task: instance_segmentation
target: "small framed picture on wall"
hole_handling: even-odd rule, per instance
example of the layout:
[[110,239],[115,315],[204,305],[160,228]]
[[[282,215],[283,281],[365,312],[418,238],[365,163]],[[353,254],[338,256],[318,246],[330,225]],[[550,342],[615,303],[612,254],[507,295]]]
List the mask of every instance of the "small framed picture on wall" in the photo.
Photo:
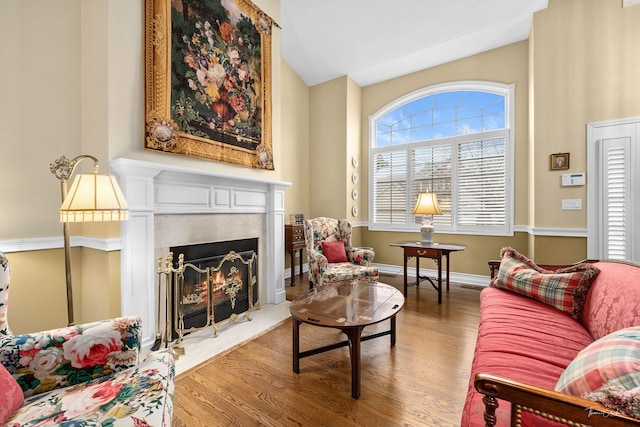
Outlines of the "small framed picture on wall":
[[550,170],[564,170],[569,169],[570,153],[559,153],[555,154],[551,154],[550,159]]

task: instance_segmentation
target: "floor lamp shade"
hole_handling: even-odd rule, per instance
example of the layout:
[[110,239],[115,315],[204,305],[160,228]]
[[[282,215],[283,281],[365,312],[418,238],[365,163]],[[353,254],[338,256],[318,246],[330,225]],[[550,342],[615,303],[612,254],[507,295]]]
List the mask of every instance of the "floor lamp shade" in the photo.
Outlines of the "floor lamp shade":
[[60,209],[60,222],[89,222],[118,221],[129,220],[129,211],[127,203],[115,177],[93,173],[76,175]]
[[[71,262],[69,222],[89,222],[118,221],[129,220],[129,211],[127,203],[115,177],[98,174],[99,162],[93,155],[80,155],[72,159],[67,159],[64,155],[48,166],[50,171],[60,182],[62,201],[60,209],[60,220],[63,224],[63,233],[65,264],[67,303],[68,326],[74,325],[73,291],[71,269]],[[67,187],[67,182],[73,174],[78,163],[87,159],[93,160],[94,166],[94,173],[76,175],[69,191]]]

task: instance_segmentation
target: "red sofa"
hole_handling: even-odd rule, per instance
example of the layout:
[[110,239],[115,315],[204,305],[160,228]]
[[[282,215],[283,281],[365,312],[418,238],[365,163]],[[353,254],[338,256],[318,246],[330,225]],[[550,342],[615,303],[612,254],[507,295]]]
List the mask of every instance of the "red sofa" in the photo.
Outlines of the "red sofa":
[[[518,425],[525,426],[541,426],[578,425],[570,422],[577,422],[593,426],[640,425],[640,420],[624,416],[594,401],[554,391],[555,386],[563,372],[580,351],[596,340],[621,329],[640,325],[640,264],[610,262],[593,262],[600,271],[593,281],[587,293],[580,321],[575,320],[570,314],[536,300],[508,290],[489,287],[482,291],[479,329],[466,400],[461,421],[461,427],[498,426]],[[491,261],[492,277],[499,264]]]

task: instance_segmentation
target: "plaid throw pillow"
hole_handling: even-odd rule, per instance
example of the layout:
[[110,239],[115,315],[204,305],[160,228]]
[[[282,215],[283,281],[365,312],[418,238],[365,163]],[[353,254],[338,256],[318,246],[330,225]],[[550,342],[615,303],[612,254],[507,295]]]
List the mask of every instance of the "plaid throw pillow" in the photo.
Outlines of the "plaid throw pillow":
[[510,247],[501,249],[501,263],[497,277],[489,284],[494,287],[509,290],[537,300],[572,315],[576,320],[580,321],[586,296],[592,281],[600,271],[596,267],[588,263],[576,264],[567,268],[555,270],[547,270],[539,267],[532,261]]
[[[597,340],[579,352],[575,359],[571,362],[559,378],[555,390],[597,401],[607,405],[605,397],[613,398],[614,394],[622,399],[625,392],[640,388],[640,326],[622,329]],[[640,401],[636,401],[636,405],[640,410]],[[604,394],[588,394],[599,391]],[[616,387],[620,387],[619,392],[615,393]],[[633,416],[637,417],[640,413],[636,412]]]

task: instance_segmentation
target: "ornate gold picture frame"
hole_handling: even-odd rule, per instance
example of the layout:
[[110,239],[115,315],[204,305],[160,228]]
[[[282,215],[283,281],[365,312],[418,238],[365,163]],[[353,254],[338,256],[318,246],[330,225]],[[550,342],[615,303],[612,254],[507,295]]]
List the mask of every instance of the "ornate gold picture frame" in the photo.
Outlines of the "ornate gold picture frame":
[[249,0],[145,0],[145,149],[262,169],[273,170],[271,91],[271,32],[274,21]]

